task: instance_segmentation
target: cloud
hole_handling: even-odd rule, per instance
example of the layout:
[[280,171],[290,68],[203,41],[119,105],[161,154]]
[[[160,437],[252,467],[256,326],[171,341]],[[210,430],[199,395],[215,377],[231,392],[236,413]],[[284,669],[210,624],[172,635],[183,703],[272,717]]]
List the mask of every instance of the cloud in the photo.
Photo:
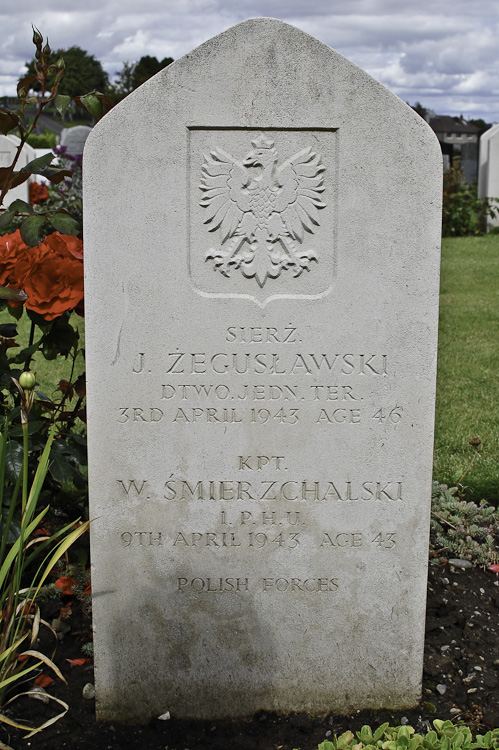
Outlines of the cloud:
[[24,0],[20,11],[11,5],[8,13],[0,11],[2,38],[0,77],[0,94],[14,94],[17,77],[22,73],[24,61],[32,58],[31,23],[35,24],[50,41],[52,48],[65,48],[76,44],[97,57],[112,76],[127,62],[131,62],[146,54],[177,58],[228,27],[249,17],[268,16],[279,18],[295,25],[331,46],[363,68],[403,98],[413,103],[418,100],[442,113],[458,114],[462,111],[482,114],[487,119],[499,120],[499,104],[497,97],[499,61],[497,0],[334,0],[252,0],[140,0],[88,0],[83,4],[61,7],[61,0]]

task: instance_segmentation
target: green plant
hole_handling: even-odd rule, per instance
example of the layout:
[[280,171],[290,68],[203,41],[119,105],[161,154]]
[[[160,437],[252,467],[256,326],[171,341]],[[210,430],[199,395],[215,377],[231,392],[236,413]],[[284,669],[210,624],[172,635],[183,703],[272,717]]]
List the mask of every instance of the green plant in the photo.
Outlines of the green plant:
[[[73,97],[59,93],[65,69],[64,59],[54,53],[39,31],[33,27],[33,42],[36,48],[35,57],[26,76],[19,81],[17,89],[20,106],[17,110],[0,105],[0,132],[6,135],[12,132],[18,133],[20,140],[12,164],[0,169],[0,208],[9,190],[26,182],[32,174],[42,175],[54,185],[71,176],[71,171],[53,167],[54,154],[47,154],[31,161],[19,170],[15,169],[24,145],[33,134],[43,110],[53,104],[62,115],[71,103],[77,104],[98,120],[112,105],[111,99],[97,91],[81,96]],[[34,206],[18,198],[0,213],[0,230],[10,230],[19,223],[22,240],[29,246],[35,246],[49,233],[55,231],[74,236],[81,232],[81,223],[65,208],[53,209],[49,206]],[[30,91],[35,88],[41,92],[38,96],[30,96]],[[32,118],[27,117],[34,104],[35,110]]]
[[430,539],[432,551],[435,556],[453,557],[468,560],[476,564],[485,565],[496,562],[499,549],[497,545],[499,538],[499,513],[497,509],[483,501],[478,505],[473,502],[467,502],[459,497],[457,487],[448,489],[447,485],[434,482],[432,494],[431,534]]
[[[54,425],[50,430],[31,485],[28,480],[28,437],[29,413],[33,403],[34,389],[34,379],[31,373],[25,372],[16,383],[20,394],[20,408],[23,443],[22,463],[9,501],[7,513],[4,519],[0,545],[0,707],[5,707],[19,695],[6,701],[7,692],[22,678],[43,664],[47,665],[60,679],[65,680],[52,659],[34,648],[41,622],[38,600],[42,587],[55,565],[68,549],[88,529],[88,522],[75,526],[73,522],[49,535],[44,528],[40,536],[36,533],[48,513],[49,505],[40,511],[37,507],[48,469],[50,454],[56,430]],[[6,418],[0,441],[0,504],[2,504],[9,456],[9,422]],[[69,707],[62,700],[49,696],[64,707],[63,713],[36,728],[22,724],[0,712],[0,721],[29,731],[28,737],[51,724],[66,712]],[[15,526],[16,510],[20,511],[20,523]]]
[[38,149],[46,148],[53,149],[57,144],[57,137],[55,133],[46,129],[45,129],[44,133],[38,134],[33,133],[27,137],[27,143],[34,148],[40,148]]
[[487,231],[486,222],[488,216],[492,217],[497,214],[497,210],[489,200],[478,198],[476,185],[472,186],[465,182],[462,171],[454,167],[444,172],[443,187],[442,234],[444,237],[451,236],[480,235]]
[[499,750],[499,729],[490,730],[484,735],[477,734],[474,740],[470,729],[465,726],[454,726],[451,721],[433,720],[434,730],[429,731],[425,736],[419,734],[409,725],[404,726],[390,727],[388,723],[383,724],[374,731],[367,724],[355,733],[348,731],[339,736],[334,736],[332,740],[326,740],[318,745],[318,750],[457,750]]
[[74,218],[81,222],[83,213],[82,194],[82,154],[73,155],[67,152],[67,147],[63,146],[58,146],[54,148],[54,152],[58,159],[60,166],[71,174],[71,178],[67,177],[61,182],[49,188],[50,197],[47,205],[51,207],[55,210],[68,210]]
[[[23,312],[23,308],[16,308],[24,315],[19,322],[0,324],[0,420],[5,419],[15,409],[19,409],[20,395],[12,380],[24,378],[23,371],[31,367],[34,359],[35,367],[44,364],[44,386],[35,388],[32,407],[32,418],[29,425],[29,475],[34,476],[37,458],[42,453],[50,426],[56,423],[58,438],[53,447],[44,492],[51,495],[51,504],[70,518],[75,512],[75,507],[83,508],[87,486],[86,463],[86,440],[84,431],[85,409],[85,378],[82,372],[82,350],[77,327],[71,325],[69,312],[48,321],[37,314]],[[21,427],[12,425],[9,435],[8,458],[4,496],[4,506],[8,506],[23,455]],[[60,362],[65,362],[65,369],[61,369]]]

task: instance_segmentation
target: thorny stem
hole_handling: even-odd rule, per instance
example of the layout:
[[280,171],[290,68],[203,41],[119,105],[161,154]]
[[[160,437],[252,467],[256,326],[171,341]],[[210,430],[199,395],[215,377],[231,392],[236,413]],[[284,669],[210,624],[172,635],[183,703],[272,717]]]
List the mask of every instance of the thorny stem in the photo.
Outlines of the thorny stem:
[[[23,148],[26,143],[29,136],[35,128],[44,107],[55,98],[55,92],[51,92],[51,95],[45,100],[46,86],[46,82],[44,78],[41,82],[42,91],[37,110],[33,120],[26,130],[19,122],[18,126],[21,140],[19,144],[13,161],[9,168],[2,188],[0,194],[0,206],[2,206],[4,198],[8,191],[9,182],[21,154]],[[22,112],[24,113],[26,103],[24,98],[22,105]]]
[[23,474],[22,487],[22,514],[24,517],[28,496],[28,423],[22,423],[23,443],[23,457],[22,470]]
[[[28,347],[32,346],[34,341],[35,327],[35,323],[32,319],[31,324],[30,332],[29,336]],[[30,355],[24,366],[24,371],[29,371],[32,358],[32,355]]]
[[[71,385],[74,373],[75,365],[76,358],[79,352],[75,345],[73,350],[72,361],[72,365],[70,374],[69,379],[69,384]],[[64,394],[62,399],[59,405],[60,412],[62,412],[64,407],[67,396],[70,389],[69,386]]]
[[70,429],[74,424],[79,410],[83,401],[84,400],[80,397],[79,397],[76,403],[74,408],[71,413],[70,417],[68,419],[67,424],[67,428]]

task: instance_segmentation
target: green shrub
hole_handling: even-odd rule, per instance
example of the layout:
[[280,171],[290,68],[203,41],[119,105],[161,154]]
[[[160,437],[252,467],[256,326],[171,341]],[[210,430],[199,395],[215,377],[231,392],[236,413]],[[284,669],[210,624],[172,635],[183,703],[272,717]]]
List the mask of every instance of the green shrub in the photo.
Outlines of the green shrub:
[[499,750],[499,729],[490,730],[484,735],[477,734],[474,740],[470,729],[465,726],[454,726],[451,721],[433,720],[434,729],[424,736],[417,734],[413,728],[409,726],[390,727],[388,723],[383,724],[373,732],[370,726],[364,725],[355,735],[349,730],[338,737],[334,736],[332,740],[326,740],[318,745],[318,750],[477,750],[482,748],[486,750]]
[[444,173],[443,188],[442,234],[444,237],[453,236],[480,235],[487,231],[487,217],[496,215],[497,209],[486,199],[478,199],[476,185],[471,186],[465,182],[462,171],[453,167]]
[[57,144],[57,137],[55,133],[46,129],[43,134],[33,134],[29,135],[27,139],[27,143],[34,148],[46,148],[53,149]]
[[437,556],[451,557],[468,560],[476,564],[487,565],[497,561],[498,549],[495,542],[499,537],[499,511],[482,500],[480,505],[460,499],[457,495],[458,491],[456,487],[448,489],[447,485],[434,482],[432,495],[431,533],[430,537],[432,552]]

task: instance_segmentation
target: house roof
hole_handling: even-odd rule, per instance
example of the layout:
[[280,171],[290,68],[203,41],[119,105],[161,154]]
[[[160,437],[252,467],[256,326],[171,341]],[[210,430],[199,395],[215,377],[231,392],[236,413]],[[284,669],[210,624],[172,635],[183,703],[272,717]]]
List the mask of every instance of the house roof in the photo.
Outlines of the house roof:
[[473,134],[479,134],[480,130],[477,126],[467,121],[460,117],[454,117],[443,115],[430,119],[429,125],[436,133],[447,132]]

